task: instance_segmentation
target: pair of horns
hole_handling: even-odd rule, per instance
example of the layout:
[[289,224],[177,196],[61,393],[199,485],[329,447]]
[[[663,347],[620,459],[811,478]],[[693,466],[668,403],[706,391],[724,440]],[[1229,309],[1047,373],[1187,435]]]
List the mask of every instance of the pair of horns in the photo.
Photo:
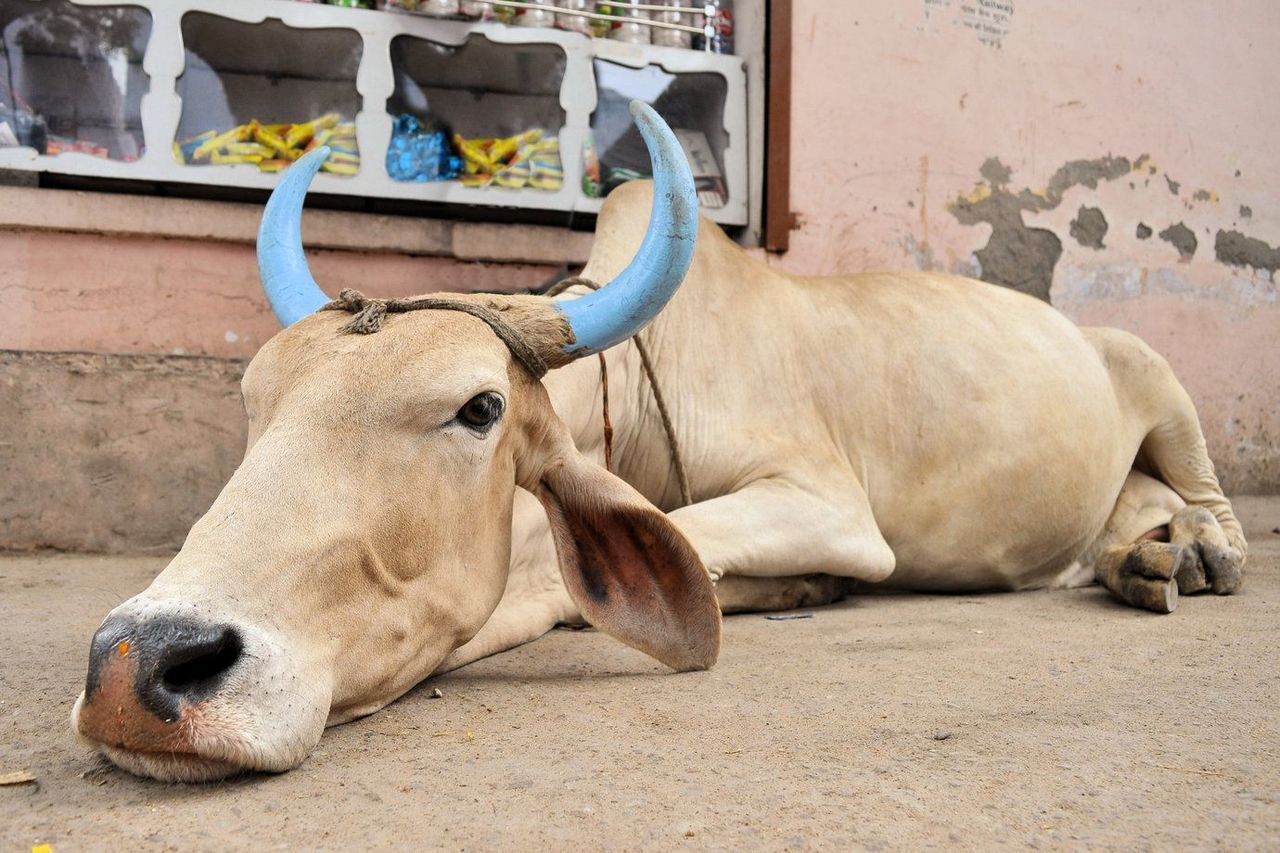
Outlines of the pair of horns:
[[[598,353],[636,334],[660,312],[681,284],[692,261],[698,226],[697,198],[689,165],[672,131],[650,106],[634,100],[629,107],[652,159],[655,186],[652,211],[643,242],[630,264],[606,286],[576,298],[554,303],[573,331],[574,340],[564,351],[575,357]],[[330,301],[309,270],[301,244],[301,214],[306,193],[314,176],[328,156],[330,149],[320,146],[297,161],[286,172],[267,203],[258,235],[257,252],[260,276],[267,297],[279,321],[286,327],[311,314]]]

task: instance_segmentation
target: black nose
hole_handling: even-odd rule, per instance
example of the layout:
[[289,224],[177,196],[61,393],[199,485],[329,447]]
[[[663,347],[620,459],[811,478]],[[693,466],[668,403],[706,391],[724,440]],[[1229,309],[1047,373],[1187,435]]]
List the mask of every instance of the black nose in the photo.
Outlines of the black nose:
[[239,636],[232,628],[224,626],[202,626],[180,622],[147,624],[139,634],[139,641],[146,646],[154,645],[158,649],[152,677],[164,691],[199,699],[215,690],[222,678],[236,663],[242,655],[243,647]]
[[[154,619],[141,622],[108,620],[95,635],[91,651],[86,693],[91,698],[100,679],[109,671],[117,677],[132,675],[132,689],[142,706],[168,723],[179,719],[182,702],[196,702],[214,695],[243,654],[243,642],[238,632],[230,626],[205,624],[182,619]],[[132,663],[128,670],[108,665],[116,658]]]

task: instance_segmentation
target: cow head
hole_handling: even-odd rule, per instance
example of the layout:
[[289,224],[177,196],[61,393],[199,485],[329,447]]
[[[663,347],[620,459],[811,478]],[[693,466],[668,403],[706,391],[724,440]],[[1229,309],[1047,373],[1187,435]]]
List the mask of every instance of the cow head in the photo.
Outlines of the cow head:
[[305,190],[326,152],[312,152],[288,170],[268,204],[259,236],[259,260],[265,291],[286,329],[269,341],[249,365],[242,384],[250,437],[242,464],[173,560],[147,590],[111,611],[93,638],[86,686],[72,713],[74,729],[112,760],[130,771],[168,780],[205,780],[248,769],[283,771],[303,761],[326,726],[372,712],[407,691],[480,630],[501,599],[510,561],[512,504],[517,485],[534,493],[548,510],[565,584],[588,621],[679,670],[706,668],[717,657],[720,621],[712,585],[695,552],[666,518],[626,484],[580,456],[536,374],[613,345],[638,331],[664,306],[689,269],[697,225],[696,199],[688,166],[670,130],[647,106],[636,104],[632,109],[655,163],[655,201],[649,229],[636,258],[612,283],[581,298],[554,302],[538,296],[456,296],[427,308],[382,317],[376,334],[353,333],[369,316],[328,309],[302,255],[299,224]]

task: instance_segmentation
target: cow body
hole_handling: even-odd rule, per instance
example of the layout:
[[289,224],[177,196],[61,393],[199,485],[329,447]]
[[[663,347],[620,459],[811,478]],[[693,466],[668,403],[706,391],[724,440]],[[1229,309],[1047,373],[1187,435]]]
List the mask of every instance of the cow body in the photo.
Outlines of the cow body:
[[[834,277],[791,277],[748,256],[713,224],[703,221],[693,265],[678,295],[641,336],[650,350],[688,472],[694,504],[682,508],[670,447],[632,341],[607,352],[615,472],[672,517],[723,589],[732,588],[733,609],[767,608],[814,600],[813,583],[784,585],[781,580],[824,575],[917,590],[959,591],[1091,583],[1107,550],[1169,523],[1186,504],[1207,509],[1218,527],[1211,538],[1244,554],[1243,534],[1213,474],[1192,404],[1163,359],[1132,335],[1108,329],[1080,329],[1047,304],[1008,289],[957,277],[928,273],[879,273]],[[503,603],[480,635],[445,661],[445,670],[529,639],[578,614],[561,588],[546,520],[535,501],[517,501],[511,576]],[[603,461],[600,365],[588,358],[554,372],[545,379],[553,404],[584,453]],[[610,195],[584,277],[608,281],[633,254],[643,234],[650,197],[638,182]],[[820,598],[836,596],[843,585],[827,583]]]
[[[92,638],[85,687],[72,712],[74,730],[119,766],[161,779],[210,780],[246,770],[284,771],[303,761],[328,726],[376,711],[428,676],[533,639],[559,622],[588,622],[679,671],[707,669],[720,653],[721,610],[775,609],[834,600],[852,583],[938,590],[1011,589],[1097,580],[1129,604],[1168,613],[1182,591],[1234,592],[1240,582],[1245,540],[1212,471],[1193,406],[1162,359],[1124,332],[1078,329],[1048,306],[1023,295],[974,281],[928,274],[795,278],[750,258],[710,222],[697,223],[694,183],[676,138],[650,107],[631,106],[654,161],[658,185],[629,184],[609,196],[585,275],[604,287],[563,297],[438,294],[386,302],[346,290],[332,303],[306,267],[300,236],[302,197],[328,150],[318,147],[289,168],[267,204],[258,246],[263,289],[286,329],[261,347],[241,383],[250,432],[243,461],[173,560],[147,589],[112,610]],[[594,353],[608,362],[616,476],[602,468],[601,372]],[[653,386],[665,395],[693,494],[683,501]],[[636,333],[654,358],[654,383],[640,370]]]

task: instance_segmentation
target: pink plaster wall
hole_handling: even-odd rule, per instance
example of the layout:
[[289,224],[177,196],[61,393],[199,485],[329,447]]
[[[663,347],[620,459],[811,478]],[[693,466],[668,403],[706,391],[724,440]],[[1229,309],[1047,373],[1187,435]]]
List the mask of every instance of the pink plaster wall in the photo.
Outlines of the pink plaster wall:
[[[1275,89],[1280,76],[1280,5],[1270,0],[1229,0],[1217,3],[1119,4],[1104,0],[1048,3],[1025,0],[899,0],[877,3],[795,0],[791,203],[800,220],[788,253],[775,262],[801,273],[926,268],[981,275],[976,255],[992,233],[990,224],[962,224],[953,211],[960,198],[980,202],[1002,187],[979,170],[992,157],[1010,170],[1005,191],[1044,193],[1058,171],[1073,160],[1097,164],[1109,156],[1130,161],[1124,174],[1090,185],[1070,185],[1050,209],[1020,213],[1025,226],[1050,230],[1062,244],[1048,295],[1053,303],[1080,323],[1118,326],[1139,334],[1169,359],[1197,403],[1210,448],[1228,488],[1238,491],[1280,489],[1280,300],[1272,271],[1222,262],[1214,249],[1220,229],[1260,240],[1252,257],[1260,263],[1280,244],[1280,100]],[[1081,206],[1099,208],[1108,225],[1100,250],[1082,245],[1070,233]],[[1158,234],[1182,222],[1199,244],[1189,260]],[[1153,230],[1145,241],[1135,236],[1140,222]]]
[[[252,245],[203,241],[26,231],[0,231],[0,342],[0,349],[81,352],[178,354],[249,358],[279,327],[262,294]],[[434,290],[519,289],[543,283],[555,269],[540,265],[462,262],[438,257],[413,257],[401,254],[313,250],[307,256],[316,278],[334,295],[343,287],[355,287],[381,297],[409,296]]]

